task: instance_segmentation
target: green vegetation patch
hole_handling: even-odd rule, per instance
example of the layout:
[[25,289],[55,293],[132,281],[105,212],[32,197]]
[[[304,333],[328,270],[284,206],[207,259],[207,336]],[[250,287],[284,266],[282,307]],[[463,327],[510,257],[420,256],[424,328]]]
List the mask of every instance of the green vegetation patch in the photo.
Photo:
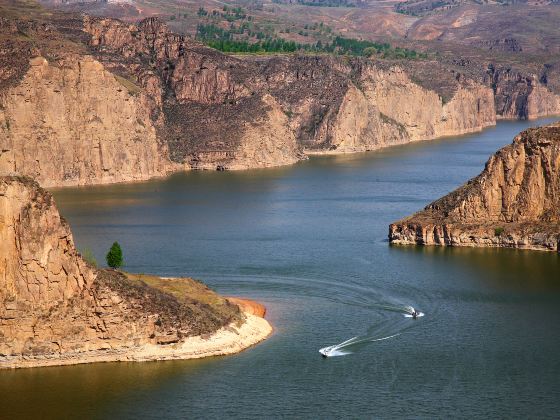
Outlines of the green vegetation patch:
[[106,256],[106,261],[108,266],[114,269],[122,267],[124,262],[123,259],[123,255],[122,250],[118,242],[114,242]]
[[96,259],[93,253],[90,248],[85,248],[81,253],[82,258],[89,264],[93,267],[97,269],[98,264]]
[[347,54],[359,56],[368,56],[378,55],[382,58],[405,59],[427,59],[427,54],[404,48],[397,47],[393,47],[388,43],[381,43],[337,36],[330,46],[326,45],[326,49],[341,54]]
[[243,24],[236,27],[232,26],[228,29],[212,24],[198,24],[196,38],[211,47],[223,52],[236,53],[284,53],[305,52],[360,56],[376,56],[387,59],[427,59],[427,54],[399,47],[393,47],[388,43],[381,43],[337,36],[330,42],[324,42],[320,40],[315,43],[297,43],[262,32],[253,32],[248,24]]

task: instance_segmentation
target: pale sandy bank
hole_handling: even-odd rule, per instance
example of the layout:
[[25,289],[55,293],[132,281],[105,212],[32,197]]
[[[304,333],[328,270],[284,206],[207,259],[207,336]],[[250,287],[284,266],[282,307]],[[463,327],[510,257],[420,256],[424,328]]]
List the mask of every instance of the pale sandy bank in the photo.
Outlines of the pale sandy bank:
[[[48,358],[12,359],[8,358],[0,361],[0,368],[18,368],[48,366],[69,365],[102,362],[127,361],[154,361],[163,360],[194,359],[212,356],[228,355],[240,352],[266,339],[272,332],[272,328],[266,319],[244,310],[246,320],[240,325],[233,323],[220,329],[211,335],[188,337],[178,343],[168,345],[146,344],[133,348],[114,350],[108,349],[72,354],[66,354],[62,357]],[[249,301],[253,307],[264,307],[258,303],[242,299],[246,305]]]

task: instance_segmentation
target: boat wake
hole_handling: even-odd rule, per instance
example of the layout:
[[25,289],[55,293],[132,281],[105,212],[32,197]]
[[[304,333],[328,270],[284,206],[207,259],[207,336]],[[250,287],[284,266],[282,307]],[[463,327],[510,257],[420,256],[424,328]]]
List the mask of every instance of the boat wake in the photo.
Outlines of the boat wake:
[[[407,311],[407,313],[403,313],[404,317],[409,318],[413,318],[413,314],[415,311],[415,310],[412,306],[408,306],[405,308]],[[424,313],[419,311],[415,313],[417,317],[423,317],[424,315]]]
[[350,347],[355,345],[369,343],[373,342],[386,340],[401,335],[398,333],[393,335],[385,337],[380,338],[362,337],[354,337],[341,343],[334,345],[322,348],[318,351],[325,357],[331,357],[342,356],[346,355],[351,354]]
[[[401,318],[400,320],[396,319],[392,322],[386,322],[379,323],[370,327],[365,335],[353,337],[338,344],[333,345],[321,348],[318,352],[325,358],[330,357],[345,356],[353,353],[353,351],[363,345],[386,340],[399,336],[405,331],[414,326],[415,324]],[[382,306],[385,310],[402,313],[407,318],[412,318],[415,311],[418,317],[422,317],[425,313],[418,312],[411,306]],[[383,305],[375,305],[379,307]]]
[[[322,298],[337,304],[347,305],[374,313],[375,324],[370,326],[363,335],[356,336],[340,343],[321,348],[319,352],[325,357],[344,356],[358,351],[365,346],[393,338],[418,325],[418,322],[410,322],[416,312],[416,318],[423,317],[424,313],[415,311],[415,308],[404,302],[408,301],[395,296],[402,295],[405,291],[408,296],[415,296],[415,300],[420,301],[426,300],[422,290],[409,286],[404,291],[392,284],[376,283],[374,287],[359,283],[359,278],[355,280],[349,276],[344,283],[336,276],[331,277],[323,273],[307,273],[306,277],[291,276],[291,271],[286,271],[284,267],[280,267],[277,273],[262,275],[258,268],[247,267],[246,270],[258,272],[256,274],[249,272],[242,275],[228,275],[227,280],[227,286],[237,291],[248,289],[263,291],[267,291],[271,294],[294,295],[303,297]],[[209,277],[202,272],[199,277]]]

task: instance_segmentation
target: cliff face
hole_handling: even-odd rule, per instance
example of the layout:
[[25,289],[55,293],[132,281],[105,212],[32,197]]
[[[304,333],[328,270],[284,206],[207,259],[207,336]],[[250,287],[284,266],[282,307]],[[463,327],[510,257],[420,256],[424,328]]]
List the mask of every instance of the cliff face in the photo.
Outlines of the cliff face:
[[156,19],[148,19],[135,26],[108,19],[97,20],[85,18],[84,30],[91,35],[91,45],[102,61],[114,62],[116,57],[132,65],[133,73],[136,77],[147,69],[144,57],[149,57],[152,70],[158,75],[162,87],[156,96],[164,99],[161,106],[162,118],[157,124],[160,138],[168,145],[170,158],[181,165],[198,169],[213,169],[219,168],[236,169],[275,166],[294,163],[303,157],[295,141],[295,134],[289,130],[286,116],[275,98],[263,91],[256,92],[250,81],[256,69],[240,60],[227,56],[170,32],[165,25]]
[[496,69],[491,65],[488,71],[487,80],[493,88],[495,96],[496,112],[500,118],[511,119],[533,119],[550,115],[560,115],[560,96],[547,88],[547,79],[544,75],[539,79],[536,74],[527,74],[507,68]]
[[552,250],[559,251],[560,231],[560,124],[524,131],[515,138],[513,144],[502,149],[491,157],[482,173],[457,190],[427,206],[423,211],[393,224],[389,227],[389,237],[392,243],[414,243],[428,245],[471,246],[497,246]]
[[0,171],[6,173],[15,172],[35,177],[44,186],[106,183],[139,180],[163,175],[176,168],[167,158],[166,146],[158,143],[155,129],[148,112],[145,95],[134,83],[107,72],[101,63],[88,56],[71,56],[50,65],[44,57],[37,57],[31,60],[30,68],[17,86],[7,91],[0,101]]
[[95,277],[94,273],[79,257],[74,248],[69,226],[62,221],[50,195],[42,191],[29,179],[2,178],[0,184],[0,240],[1,276],[0,300],[13,303],[4,308],[9,311],[16,309],[20,302],[23,309],[32,307],[41,310],[49,309],[53,304],[73,297],[92,284]]
[[411,141],[429,139],[449,135],[456,135],[476,131],[495,124],[495,114],[492,91],[488,88],[474,82],[463,82],[458,84],[455,94],[449,102],[445,103],[438,94],[414,83],[406,73],[399,68],[393,68],[388,71],[373,70],[367,72],[364,81],[367,96],[372,103],[376,104],[382,116],[386,116],[403,126]]
[[373,150],[383,147],[415,141],[426,140],[448,135],[456,135],[476,131],[495,124],[496,119],[492,91],[488,88],[474,83],[459,87],[450,102],[444,103],[439,95],[413,82],[405,72],[397,66],[386,70],[369,65],[361,69],[357,83],[348,85],[339,105],[333,106],[321,121],[306,149],[307,153],[346,153]]
[[[240,59],[223,55],[184,38],[170,35],[165,26],[153,19],[148,19],[137,27],[106,19],[86,19],[85,30],[92,35],[91,44],[96,47],[102,60],[117,54],[137,62],[139,56],[149,55],[174,100],[164,103],[166,135],[173,160],[180,162],[188,161],[194,167],[212,167],[213,158],[221,159],[218,163],[229,168],[238,168],[290,163],[301,157],[301,149],[311,152],[348,152],[370,150],[387,145],[474,131],[495,123],[491,89],[478,84],[457,82],[457,93],[449,104],[444,104],[437,94],[416,84],[398,67],[382,70],[360,59],[343,60],[331,57],[284,57]],[[276,128],[270,130],[261,124],[260,135],[276,137],[276,147],[265,148],[268,152],[252,163],[244,158],[248,154],[246,148],[260,148],[251,141],[255,137],[245,129],[264,121]],[[269,110],[271,106],[283,112],[287,118]],[[280,125],[284,127],[282,136],[275,135]],[[222,138],[225,131],[229,134],[228,139]],[[294,136],[299,147],[293,147]],[[188,115],[196,115],[196,122]],[[278,144],[283,137],[288,141]],[[274,153],[284,149],[284,154]]]
[[[230,322],[243,320],[238,308],[206,289],[204,285],[185,279],[180,282],[197,289],[197,294],[211,295],[212,305],[172,295],[139,281],[134,281],[119,273],[94,269],[83,261],[75,248],[69,227],[60,217],[51,195],[28,178],[0,177],[0,367],[32,366],[89,362],[99,360],[119,360],[156,359],[173,343],[180,345],[193,336],[213,333]],[[181,352],[175,349],[177,357],[181,357]]]
[[[313,153],[346,153],[373,150],[386,146],[472,132],[495,124],[496,115],[509,118],[527,118],[555,113],[560,106],[560,100],[538,81],[498,70],[487,71],[487,81],[446,73],[437,62],[410,63],[424,69],[422,74],[446,76],[439,89],[417,81],[412,72],[398,65],[347,57],[319,56],[234,57],[225,55],[169,31],[163,23],[151,17],[134,26],[114,19],[69,18],[46,25],[5,19],[0,26],[0,35],[11,41],[0,48],[0,58],[25,51],[18,60],[0,60],[0,174],[18,173],[34,177],[44,186],[92,184],[142,180],[185,169],[243,169],[291,164]],[[22,31],[30,38],[16,37]]]

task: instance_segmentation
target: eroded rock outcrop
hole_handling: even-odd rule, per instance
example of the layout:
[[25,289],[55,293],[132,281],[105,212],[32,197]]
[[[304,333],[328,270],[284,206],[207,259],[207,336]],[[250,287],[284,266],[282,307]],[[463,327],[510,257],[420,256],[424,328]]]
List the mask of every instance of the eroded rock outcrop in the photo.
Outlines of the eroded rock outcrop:
[[0,99],[0,173],[19,173],[34,177],[44,186],[94,184],[141,180],[164,175],[179,168],[167,158],[166,145],[158,142],[155,128],[149,113],[148,99],[142,89],[129,80],[106,71],[103,65],[91,57],[71,55],[52,64],[42,57],[33,58],[29,69],[20,83],[6,92]]
[[356,58],[348,60],[325,56],[258,57],[242,59],[224,55],[209,49],[194,41],[173,35],[157,19],[149,19],[136,26],[109,19],[89,19],[85,21],[85,31],[91,34],[91,45],[96,49],[99,59],[109,62],[117,54],[135,63],[138,69],[142,67],[141,58],[147,55],[158,70],[162,83],[173,99],[164,102],[165,129],[160,132],[167,142],[172,160],[196,168],[214,168],[218,166],[230,169],[272,166],[292,163],[304,157],[302,151],[310,153],[343,153],[372,150],[389,145],[475,131],[496,123],[491,89],[474,82],[456,81],[456,93],[451,101],[444,104],[439,94],[415,84],[398,65],[384,70],[369,61]]
[[560,123],[548,126],[526,130],[516,137],[511,145],[503,148],[490,158],[481,174],[450,194],[432,203],[421,212],[390,225],[389,238],[391,243],[458,246],[495,246],[558,251],[560,238]]
[[525,73],[507,68],[495,68],[491,65],[488,70],[487,80],[493,88],[495,97],[496,109],[499,118],[510,119],[533,119],[546,116],[560,114],[560,95],[556,94],[547,88],[547,82],[546,77],[541,76],[540,78],[535,74]]
[[[380,69],[371,65],[362,68],[357,86],[353,84],[349,85],[339,104],[332,106],[318,124],[313,137],[305,149],[309,153],[346,153],[368,151],[384,147],[416,141],[432,139],[448,135],[457,135],[477,131],[495,124],[496,120],[492,92],[489,88],[474,83],[459,86],[451,101],[444,103],[438,94],[414,83],[401,68]],[[301,112],[298,108],[292,107],[297,112]]]
[[378,108],[382,116],[386,116],[404,128],[410,141],[425,140],[450,135],[457,135],[477,131],[495,124],[496,120],[492,91],[488,88],[472,81],[457,82],[456,91],[451,100],[445,103],[437,93],[420,86],[412,81],[408,75],[398,67],[385,71],[373,69],[367,72],[364,78],[364,84],[366,95]]
[[[452,71],[436,61],[410,62],[410,69],[399,63],[349,57],[297,55],[241,58],[222,54],[195,41],[173,33],[159,19],[149,18],[135,25],[116,20],[65,15],[63,19],[55,16],[48,25],[5,19],[0,22],[0,34],[16,41],[0,48],[0,174],[18,173],[34,177],[44,186],[95,184],[142,180],[186,169],[242,169],[292,164],[314,153],[349,153],[373,150],[387,146],[473,132],[495,124],[497,118],[528,118],[560,112],[560,101],[544,84],[552,69],[537,79],[501,69],[485,69],[483,78]],[[26,52],[17,60],[7,62],[4,58],[19,50]],[[441,82],[429,81],[436,73]],[[15,36],[25,32],[28,38]]]
[[[177,280],[173,287],[175,291],[184,284],[196,290],[197,296],[208,295],[212,304],[171,293],[147,285],[143,278],[135,279],[113,271],[97,270],[84,262],[74,246],[69,226],[60,216],[51,195],[29,178],[13,177],[0,177],[0,368],[82,363],[117,360],[147,360],[200,357],[212,354],[225,354],[238,351],[263,339],[270,333],[270,327],[265,321],[243,316],[238,307],[210,291],[203,284],[187,279]],[[159,286],[165,286],[169,280],[156,279]]]

